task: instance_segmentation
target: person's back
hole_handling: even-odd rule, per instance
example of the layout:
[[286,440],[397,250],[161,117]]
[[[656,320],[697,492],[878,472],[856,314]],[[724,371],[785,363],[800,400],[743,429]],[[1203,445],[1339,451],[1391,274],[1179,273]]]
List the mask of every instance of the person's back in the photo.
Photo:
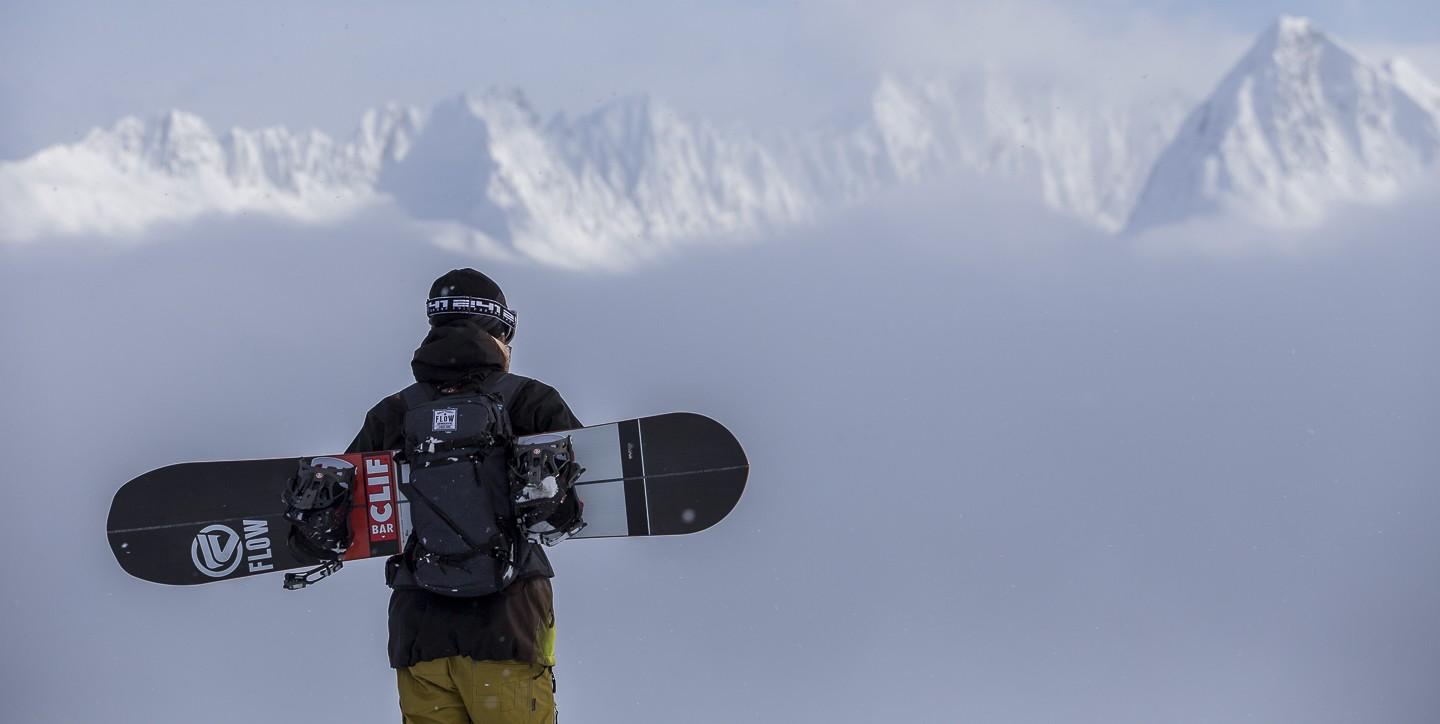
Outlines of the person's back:
[[[515,580],[498,593],[470,598],[446,596],[420,588],[395,586],[389,606],[389,660],[397,672],[401,708],[406,724],[462,724],[466,722],[551,722],[554,718],[553,679],[555,623],[550,578],[554,573],[542,547],[522,540]],[[454,270],[436,280],[426,305],[432,327],[411,362],[416,380],[442,396],[477,392],[508,371],[515,320],[498,285],[476,270]],[[506,386],[514,390],[504,407],[516,436],[577,428],[581,426],[559,394],[547,384],[518,376]],[[406,403],[397,392],[374,405],[348,451],[353,452],[403,448]],[[408,564],[402,555],[386,567]]]

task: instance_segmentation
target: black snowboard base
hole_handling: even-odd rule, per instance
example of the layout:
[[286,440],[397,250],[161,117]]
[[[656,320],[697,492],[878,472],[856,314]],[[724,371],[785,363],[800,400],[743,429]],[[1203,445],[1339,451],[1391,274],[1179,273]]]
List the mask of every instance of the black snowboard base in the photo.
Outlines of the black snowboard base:
[[[106,534],[118,562],[128,573],[144,580],[175,585],[191,585],[318,565],[319,561],[291,550],[287,543],[291,522],[285,519],[281,495],[301,462],[316,458],[279,458],[275,459],[179,463],[150,471],[124,484],[113,498]],[[575,538],[684,535],[709,528],[729,514],[743,493],[749,464],[737,439],[721,423],[694,413],[672,413],[520,439],[527,443],[562,436],[570,437],[577,461],[587,469],[575,484],[583,504],[586,525]],[[408,466],[397,461],[393,451],[322,456],[333,464],[354,466],[356,473],[350,523],[353,536],[345,561],[398,554],[410,530],[409,505],[399,486],[409,478]]]

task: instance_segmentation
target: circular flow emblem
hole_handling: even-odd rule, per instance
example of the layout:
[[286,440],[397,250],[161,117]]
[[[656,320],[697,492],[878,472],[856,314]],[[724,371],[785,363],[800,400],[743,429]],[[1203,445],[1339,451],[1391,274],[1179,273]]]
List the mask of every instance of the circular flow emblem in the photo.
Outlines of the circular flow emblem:
[[191,545],[191,555],[193,563],[200,572],[209,577],[218,578],[227,576],[235,571],[243,558],[241,542],[241,537],[230,527],[214,523],[202,529],[194,538]]

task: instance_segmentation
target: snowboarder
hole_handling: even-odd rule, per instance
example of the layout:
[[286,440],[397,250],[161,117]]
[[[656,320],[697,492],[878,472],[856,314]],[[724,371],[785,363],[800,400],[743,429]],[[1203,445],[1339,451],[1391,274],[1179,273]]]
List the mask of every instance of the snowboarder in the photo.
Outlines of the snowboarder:
[[[542,547],[521,537],[504,556],[504,581],[496,592],[472,596],[444,595],[432,585],[416,585],[417,574],[424,574],[414,539],[406,545],[412,552],[387,561],[387,581],[393,588],[389,606],[389,661],[397,671],[400,708],[405,724],[549,723],[555,718],[553,665],[555,626],[551,583],[553,571]],[[516,319],[497,283],[474,269],[456,269],[435,280],[426,304],[431,329],[413,356],[411,367],[420,389],[430,390],[433,397],[484,393],[502,384],[503,409],[516,436],[577,428],[582,426],[555,389],[535,380],[508,373]],[[348,452],[402,449],[406,445],[407,413],[415,410],[413,394],[398,393],[383,399],[371,409]],[[452,420],[441,410],[433,412],[437,430]],[[435,505],[445,520],[445,504]]]

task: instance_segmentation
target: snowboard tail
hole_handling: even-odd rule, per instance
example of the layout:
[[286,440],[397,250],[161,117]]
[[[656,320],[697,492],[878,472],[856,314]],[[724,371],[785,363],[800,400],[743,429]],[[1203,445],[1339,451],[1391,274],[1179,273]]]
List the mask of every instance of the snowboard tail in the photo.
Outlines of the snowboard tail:
[[[292,550],[287,541],[292,523],[285,518],[281,495],[300,463],[314,458],[179,463],[150,471],[126,483],[114,496],[107,524],[107,536],[116,559],[127,573],[145,580],[175,585],[191,585],[317,565],[321,561]],[[586,525],[575,538],[682,535],[706,529],[724,519],[739,501],[748,475],[748,462],[738,441],[721,423],[693,413],[674,413],[521,438],[522,443],[569,435],[578,462],[587,468],[574,487],[584,505]],[[410,530],[410,504],[400,489],[409,477],[408,465],[397,461],[394,450],[321,456],[345,461],[356,468],[349,522],[353,541],[342,559],[348,561],[399,554]]]

